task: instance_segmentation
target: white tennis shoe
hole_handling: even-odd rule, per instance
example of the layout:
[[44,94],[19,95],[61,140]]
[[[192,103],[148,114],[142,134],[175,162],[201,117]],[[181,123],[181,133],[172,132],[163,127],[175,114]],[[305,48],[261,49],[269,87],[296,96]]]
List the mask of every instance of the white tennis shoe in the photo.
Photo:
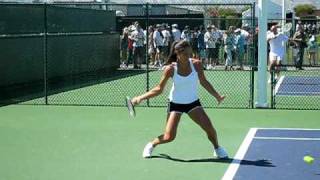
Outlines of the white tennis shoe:
[[214,149],[214,156],[218,158],[219,159],[224,159],[228,158],[228,153],[226,151],[223,147],[219,147],[216,149]]
[[143,151],[142,157],[145,158],[150,158],[153,150],[154,148],[152,143],[150,141],[145,147]]

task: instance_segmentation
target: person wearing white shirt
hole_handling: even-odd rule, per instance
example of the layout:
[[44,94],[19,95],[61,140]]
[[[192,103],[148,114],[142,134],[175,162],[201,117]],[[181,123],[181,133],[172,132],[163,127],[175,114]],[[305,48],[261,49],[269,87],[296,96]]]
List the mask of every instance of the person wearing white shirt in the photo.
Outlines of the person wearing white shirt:
[[216,44],[218,40],[219,36],[218,32],[214,32],[212,31],[213,27],[209,25],[207,28],[207,32],[204,35],[204,41],[206,46],[207,60],[207,69],[209,69],[213,68],[214,65],[218,58],[218,49],[216,48]]
[[162,33],[161,32],[162,30],[161,25],[158,24],[156,27],[156,28],[153,35],[154,42],[154,46],[156,49],[155,64],[153,65],[158,66],[160,66],[161,67],[163,63],[162,64],[163,56],[163,51],[164,41],[164,37]]
[[[276,75],[275,79],[276,81],[280,74],[280,68],[281,62],[283,59],[285,52],[285,41],[286,43],[289,39],[289,37],[284,34],[282,34],[278,33],[278,28],[275,24],[274,26],[272,26],[269,33],[267,33],[267,42],[268,42],[270,46],[269,61],[269,71],[271,74],[274,68]],[[271,83],[271,81],[269,78],[269,83]]]
[[[247,50],[248,46],[249,42],[248,42],[250,37],[250,33],[248,31],[249,27],[248,29],[248,26],[244,26],[243,28],[242,26],[241,32],[241,36],[244,37],[244,56],[246,56],[247,52],[248,48]],[[247,57],[246,59],[248,59]]]
[[140,25],[139,24],[135,24],[136,28],[135,31],[133,31],[131,35],[131,39],[135,42],[133,42],[133,54],[134,64],[134,68],[140,69],[141,68],[141,64],[144,56],[144,45],[145,37],[144,32]]
[[181,39],[184,40],[189,41],[187,42],[191,42],[191,34],[190,27],[189,26],[185,26],[185,28],[182,33],[181,35]]
[[169,45],[171,37],[171,35],[167,27],[166,28],[165,27],[163,31],[162,29],[163,41],[163,52],[164,58],[168,57],[169,53]]
[[172,31],[173,39],[174,41],[178,41],[181,40],[181,32],[178,28],[178,25],[177,24],[173,24],[172,27]]

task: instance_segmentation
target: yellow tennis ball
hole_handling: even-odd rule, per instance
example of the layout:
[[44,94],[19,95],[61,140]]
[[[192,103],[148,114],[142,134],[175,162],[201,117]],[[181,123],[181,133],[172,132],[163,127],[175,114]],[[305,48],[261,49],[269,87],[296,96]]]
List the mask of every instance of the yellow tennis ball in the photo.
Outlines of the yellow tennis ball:
[[314,162],[314,158],[311,156],[304,156],[304,162],[308,164],[312,164]]

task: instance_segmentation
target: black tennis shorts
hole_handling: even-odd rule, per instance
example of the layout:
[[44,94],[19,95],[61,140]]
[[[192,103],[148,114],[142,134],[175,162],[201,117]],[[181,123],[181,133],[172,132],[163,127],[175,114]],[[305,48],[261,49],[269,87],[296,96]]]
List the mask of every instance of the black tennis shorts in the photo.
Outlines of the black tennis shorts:
[[191,103],[187,104],[181,104],[170,102],[168,104],[168,113],[173,112],[184,113],[188,113],[192,111],[194,109],[198,107],[202,107],[201,103],[200,103],[199,99]]

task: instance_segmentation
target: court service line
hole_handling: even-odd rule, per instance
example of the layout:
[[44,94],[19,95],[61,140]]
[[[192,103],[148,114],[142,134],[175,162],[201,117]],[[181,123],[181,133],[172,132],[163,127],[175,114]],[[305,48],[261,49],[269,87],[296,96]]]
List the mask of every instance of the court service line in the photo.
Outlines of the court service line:
[[320,141],[320,138],[297,138],[281,137],[254,137],[254,139],[263,140],[287,140],[302,141]]
[[234,177],[240,165],[239,161],[241,161],[244,157],[255,135],[257,130],[257,128],[251,128],[247,134],[245,138],[237,152],[232,162],[229,166],[227,170],[222,178],[222,180],[232,180]]
[[308,131],[320,131],[320,129],[316,129],[306,128],[257,128],[255,129],[262,130],[293,130]]
[[283,92],[277,95],[286,95],[290,94],[291,96],[291,94],[296,95],[319,95],[320,93],[320,91],[306,92],[302,92],[290,91],[287,91]]

